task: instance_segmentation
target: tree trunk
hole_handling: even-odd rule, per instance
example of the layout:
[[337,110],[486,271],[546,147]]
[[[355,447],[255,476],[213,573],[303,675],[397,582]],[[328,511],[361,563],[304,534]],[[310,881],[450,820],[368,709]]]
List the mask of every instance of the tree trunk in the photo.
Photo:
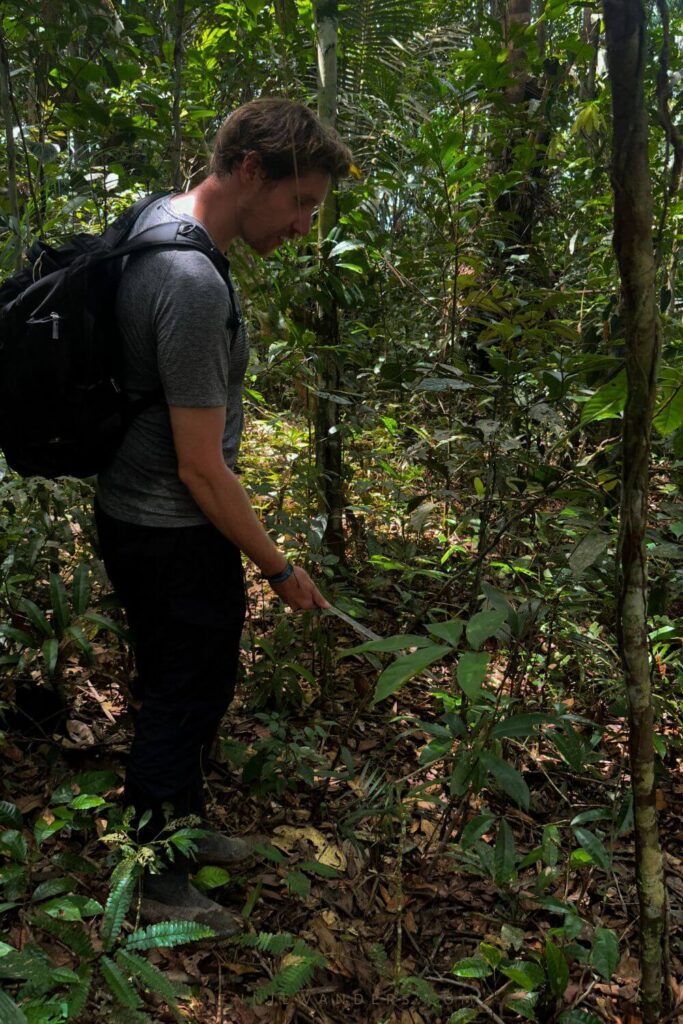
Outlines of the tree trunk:
[[20,270],[22,262],[20,216],[18,199],[16,147],[14,137],[14,120],[11,99],[11,85],[9,60],[4,39],[4,35],[0,35],[0,102],[6,137],[7,171],[7,181],[11,223],[16,234],[16,246],[14,258],[14,265],[16,270]]
[[[339,388],[341,373],[337,351],[338,339],[338,310],[332,295],[328,292],[318,312],[318,401],[316,417],[316,462],[322,507],[327,519],[324,541],[328,550],[342,561],[345,553],[343,526],[343,468],[341,435],[339,429],[339,404],[332,399]],[[338,0],[316,0],[315,13],[318,65],[318,115],[323,123],[334,126],[336,121],[337,103],[337,59],[336,55],[338,12]],[[327,257],[325,240],[337,222],[337,206],[332,187],[319,213],[318,233],[322,276],[324,280]]]
[[182,84],[182,73],[185,53],[183,36],[185,8],[185,0],[176,0],[175,5],[174,45],[173,58],[173,94],[172,117],[173,136],[172,141],[172,178],[174,189],[182,190],[183,184],[181,169],[182,127],[180,115]]
[[645,14],[641,0],[604,0],[608,66],[612,97],[613,132],[614,248],[620,271],[628,392],[623,424],[623,460],[619,547],[620,566],[619,641],[629,705],[631,774],[634,797],[636,845],[636,869],[640,908],[641,997],[645,1024],[654,1024],[661,1019],[666,908],[662,853],[659,841],[655,796],[652,689],[647,626],[647,555],[645,543],[650,455],[651,424],[655,400],[659,339],[659,320],[655,290],[655,265],[652,228],[653,207],[648,159],[648,127],[644,96],[644,76],[647,47]]

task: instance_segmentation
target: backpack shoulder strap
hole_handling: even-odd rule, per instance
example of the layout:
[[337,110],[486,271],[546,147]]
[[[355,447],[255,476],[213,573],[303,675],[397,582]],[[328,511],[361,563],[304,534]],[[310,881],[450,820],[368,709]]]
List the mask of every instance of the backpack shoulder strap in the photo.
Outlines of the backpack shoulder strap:
[[182,249],[191,249],[205,253],[223,279],[228,289],[232,310],[230,326],[232,330],[236,330],[241,321],[230,271],[229,260],[211,242],[207,235],[195,224],[188,222],[167,222],[145,229],[129,241],[124,242],[106,254],[96,257],[97,260],[123,257],[139,252],[157,248]]
[[135,222],[144,210],[160,199],[173,193],[167,190],[142,197],[121,213],[102,235],[101,238],[107,246],[116,247],[122,244]]

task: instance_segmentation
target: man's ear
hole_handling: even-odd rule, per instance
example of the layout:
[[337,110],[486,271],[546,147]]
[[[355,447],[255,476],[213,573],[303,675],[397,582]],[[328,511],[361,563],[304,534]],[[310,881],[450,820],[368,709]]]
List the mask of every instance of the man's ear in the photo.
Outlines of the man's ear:
[[256,151],[249,151],[244,157],[240,165],[240,173],[244,180],[248,182],[253,183],[265,177],[260,156]]

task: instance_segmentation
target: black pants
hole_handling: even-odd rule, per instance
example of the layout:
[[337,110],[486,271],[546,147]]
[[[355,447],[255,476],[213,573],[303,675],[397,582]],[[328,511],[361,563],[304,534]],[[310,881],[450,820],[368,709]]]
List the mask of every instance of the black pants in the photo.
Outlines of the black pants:
[[101,555],[113,585],[125,609],[133,643],[142,705],[136,720],[134,737],[127,766],[124,803],[135,807],[138,817],[148,809],[153,814],[141,837],[146,841],[158,833],[165,823],[164,804],[171,804],[174,817],[204,813],[202,781],[207,758],[219,724],[234,694],[239,662],[239,642],[245,614],[245,595],[240,551],[211,524],[189,527],[165,528],[138,526],[111,517],[96,505],[95,511]]

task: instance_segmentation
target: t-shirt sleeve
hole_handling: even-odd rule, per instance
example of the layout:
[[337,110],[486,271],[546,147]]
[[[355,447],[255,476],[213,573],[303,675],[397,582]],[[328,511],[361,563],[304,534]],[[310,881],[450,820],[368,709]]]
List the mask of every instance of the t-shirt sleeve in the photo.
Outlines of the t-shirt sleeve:
[[169,263],[155,303],[154,318],[159,376],[168,404],[184,407],[217,407],[226,405],[230,372],[230,353],[228,323],[232,313],[228,287],[206,256],[198,252],[182,251],[167,254]]

